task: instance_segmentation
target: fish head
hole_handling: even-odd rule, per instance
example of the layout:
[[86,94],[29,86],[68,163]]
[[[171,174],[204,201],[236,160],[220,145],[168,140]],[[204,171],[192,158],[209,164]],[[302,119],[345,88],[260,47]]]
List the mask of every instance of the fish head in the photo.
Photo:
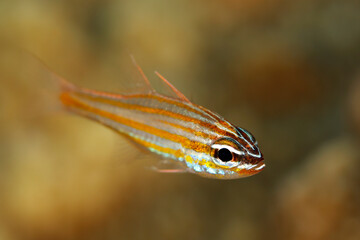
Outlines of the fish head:
[[229,179],[240,178],[250,176],[258,173],[263,170],[265,166],[263,154],[261,152],[259,148],[256,140],[251,133],[244,129],[237,127],[235,127],[237,135],[233,136],[226,136],[219,138],[212,142],[210,146],[210,154],[212,161],[215,165],[217,169],[217,173],[225,173],[223,174],[218,174],[212,177],[221,177]]

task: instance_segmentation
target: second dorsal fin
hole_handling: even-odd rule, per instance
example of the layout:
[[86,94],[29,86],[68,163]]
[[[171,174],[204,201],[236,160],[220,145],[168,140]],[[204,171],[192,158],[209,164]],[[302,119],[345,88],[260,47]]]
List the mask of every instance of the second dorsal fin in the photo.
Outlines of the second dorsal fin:
[[166,85],[172,92],[173,93],[175,94],[175,98],[176,98],[188,103],[191,103],[190,100],[189,100],[177,89],[167,80],[159,73],[156,70],[155,73]]
[[145,92],[150,94],[155,93],[156,93],[156,90],[152,87],[150,82],[146,75],[145,74],[142,69],[137,63],[133,55],[130,55],[130,57],[133,63],[137,69],[143,80],[144,86],[142,86],[142,92]]
[[[191,103],[189,99],[187,98],[177,89],[166,79],[159,73],[156,70],[155,73],[162,81],[170,91],[170,93],[169,91],[170,97],[189,103]],[[144,84],[143,89],[144,87],[143,91],[148,93],[149,94],[159,94],[151,85],[150,81],[144,73],[142,69],[137,63],[133,55],[130,55],[131,58],[133,63],[137,69],[141,76],[143,80]]]

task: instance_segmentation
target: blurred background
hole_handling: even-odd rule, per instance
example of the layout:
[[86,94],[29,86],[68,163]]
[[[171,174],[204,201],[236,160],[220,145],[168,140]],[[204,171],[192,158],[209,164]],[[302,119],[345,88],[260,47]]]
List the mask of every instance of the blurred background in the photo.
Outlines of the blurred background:
[[[19,1],[1,0],[0,5],[0,240],[35,239],[254,239],[360,239],[360,169],[359,156],[360,114],[360,2],[356,0],[173,0],[118,1],[114,0],[29,0]],[[53,92],[47,85],[52,71],[79,85],[101,90],[116,91],[129,82],[134,72],[129,56],[131,52],[148,76],[154,80],[153,70],[158,70],[192,101],[219,113],[231,122],[252,132],[258,141],[266,160],[266,169],[258,175],[243,179],[229,181],[211,180],[188,174],[160,174],[146,169],[140,153],[115,133],[98,124],[62,111],[56,106]],[[38,57],[47,67],[38,61],[34,56]],[[18,53],[25,49],[29,54]]]

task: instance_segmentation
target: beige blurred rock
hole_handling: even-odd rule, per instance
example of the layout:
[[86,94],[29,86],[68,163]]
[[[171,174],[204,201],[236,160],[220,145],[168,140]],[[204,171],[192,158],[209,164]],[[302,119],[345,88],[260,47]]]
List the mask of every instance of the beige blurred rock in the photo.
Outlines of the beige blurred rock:
[[315,70],[300,53],[296,53],[297,50],[290,46],[286,47],[284,43],[272,42],[264,46],[254,43],[252,48],[247,51],[251,52],[245,62],[240,66],[234,62],[234,79],[241,79],[241,81],[233,81],[236,85],[236,89],[240,89],[244,85],[247,87],[240,97],[242,101],[247,102],[256,110],[268,116],[277,116],[280,114],[288,114],[295,110],[316,104],[323,96],[321,89],[321,82],[319,77]]
[[347,138],[342,138],[327,143],[308,158],[305,165],[294,172],[280,184],[277,199],[273,213],[273,222],[272,226],[276,231],[281,239],[297,240],[298,239],[316,240],[335,239],[360,239],[360,203],[359,186],[360,182],[358,177],[359,163],[359,146]]
[[[114,152],[115,144],[114,140],[115,134],[110,131],[87,120],[73,117],[58,116],[48,119],[45,123],[44,129],[35,131],[27,130],[13,138],[13,143],[7,160],[8,164],[6,174],[2,176],[1,203],[0,209],[2,217],[7,220],[4,223],[11,231],[21,238],[26,236],[32,238],[48,238],[72,236],[77,236],[84,228],[89,229],[102,223],[112,216],[112,210],[122,202],[120,195],[126,196],[128,180],[132,170],[125,164],[121,164],[121,159],[115,157]],[[126,152],[122,152],[122,158],[131,157]],[[119,141],[119,146],[127,143]]]

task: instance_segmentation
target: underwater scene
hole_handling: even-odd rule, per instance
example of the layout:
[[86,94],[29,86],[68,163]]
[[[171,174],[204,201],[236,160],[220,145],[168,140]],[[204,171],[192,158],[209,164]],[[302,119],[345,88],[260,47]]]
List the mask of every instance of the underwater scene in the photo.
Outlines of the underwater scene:
[[360,2],[355,0],[216,0],[212,1],[198,0],[59,0],[55,1],[33,0],[1,0],[0,5],[0,240],[31,240],[114,239],[265,240],[360,240]]

